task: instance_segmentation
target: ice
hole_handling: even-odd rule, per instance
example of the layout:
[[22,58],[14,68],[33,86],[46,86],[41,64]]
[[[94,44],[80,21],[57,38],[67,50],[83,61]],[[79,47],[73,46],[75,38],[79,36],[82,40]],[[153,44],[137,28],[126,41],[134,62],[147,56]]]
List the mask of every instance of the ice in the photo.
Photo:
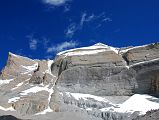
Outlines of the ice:
[[[34,63],[36,64],[29,66],[25,66],[21,65],[21,67],[22,67],[29,71],[33,71],[37,69],[38,67],[38,63]],[[24,73],[23,72],[23,74],[24,74]]]

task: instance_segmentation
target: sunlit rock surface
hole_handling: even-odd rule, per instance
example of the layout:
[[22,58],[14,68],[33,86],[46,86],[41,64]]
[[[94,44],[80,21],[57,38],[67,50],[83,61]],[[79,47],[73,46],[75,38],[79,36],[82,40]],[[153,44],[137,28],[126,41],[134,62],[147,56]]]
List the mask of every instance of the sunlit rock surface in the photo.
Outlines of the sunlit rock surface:
[[[68,50],[58,53],[54,60],[34,60],[11,53],[9,53],[7,64],[1,72],[0,79],[0,116],[10,115],[17,117],[19,119],[58,120],[127,120],[138,119],[145,120],[141,117],[136,116],[147,114],[145,113],[153,109],[159,109],[159,100],[158,96],[159,90],[159,45],[158,43],[147,45],[134,47],[120,48],[116,48],[99,43],[92,46]],[[4,117],[7,119],[7,116]]]

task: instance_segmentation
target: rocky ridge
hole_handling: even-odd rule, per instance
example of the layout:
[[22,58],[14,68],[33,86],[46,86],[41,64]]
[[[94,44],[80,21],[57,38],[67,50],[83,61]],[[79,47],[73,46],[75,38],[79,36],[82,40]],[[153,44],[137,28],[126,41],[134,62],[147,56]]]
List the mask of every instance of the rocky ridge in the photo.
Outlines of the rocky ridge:
[[[143,114],[152,109],[159,109],[159,99],[157,98],[159,90],[159,44],[155,43],[148,45],[124,48],[116,48],[99,43],[92,46],[68,50],[58,53],[54,60],[34,60],[11,53],[9,53],[7,64],[1,72],[0,79],[0,95],[2,99],[0,99],[0,115],[12,115],[22,119],[42,119],[50,120],[53,118],[56,120],[68,119],[95,120],[130,120],[134,119],[139,115]],[[134,100],[136,104],[133,104]],[[146,103],[148,107],[145,106]]]

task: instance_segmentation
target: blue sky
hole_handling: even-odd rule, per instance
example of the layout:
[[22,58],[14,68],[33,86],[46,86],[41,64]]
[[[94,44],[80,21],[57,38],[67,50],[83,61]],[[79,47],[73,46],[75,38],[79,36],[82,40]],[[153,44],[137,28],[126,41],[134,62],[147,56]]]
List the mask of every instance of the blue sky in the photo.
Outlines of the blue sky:
[[1,40],[0,49],[0,54],[1,58],[0,63],[0,70],[6,63],[9,50],[14,53],[33,58],[42,59],[53,58],[57,52],[67,49],[71,48],[91,45],[100,42],[109,45],[117,47],[121,47],[133,45],[140,45],[157,42],[159,41],[159,35],[158,31],[159,27],[159,0],[0,0],[0,42]]

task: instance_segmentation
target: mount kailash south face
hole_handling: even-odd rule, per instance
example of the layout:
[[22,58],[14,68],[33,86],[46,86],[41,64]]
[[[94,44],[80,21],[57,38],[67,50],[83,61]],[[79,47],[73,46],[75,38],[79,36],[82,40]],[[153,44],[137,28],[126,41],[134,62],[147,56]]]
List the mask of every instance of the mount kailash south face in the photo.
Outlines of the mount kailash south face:
[[116,48],[99,43],[92,46],[73,49],[61,52],[57,54],[54,60],[33,60],[29,58],[9,53],[8,60],[6,65],[1,72],[0,77],[0,119],[11,120],[11,119],[38,120],[158,120],[159,118],[159,95],[159,43],[155,43],[147,45],[132,47]]

